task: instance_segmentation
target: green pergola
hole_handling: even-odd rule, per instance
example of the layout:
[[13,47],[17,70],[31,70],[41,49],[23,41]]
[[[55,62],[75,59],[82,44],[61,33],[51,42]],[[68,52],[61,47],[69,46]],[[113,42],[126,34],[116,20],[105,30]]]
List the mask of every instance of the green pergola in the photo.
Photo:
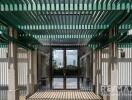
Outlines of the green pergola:
[[[1,23],[0,25],[0,29],[2,33],[0,36],[1,40],[0,39],[1,44],[8,44],[8,41],[13,41],[17,43],[19,45],[26,48],[34,49],[35,47],[48,46],[68,46],[72,47],[85,46],[98,49],[103,48],[109,45],[109,43],[114,42],[115,42],[120,45],[129,44],[131,44],[131,36],[127,35],[128,30],[132,29],[132,11],[131,13],[132,7],[132,1],[130,0],[0,0],[0,19]],[[7,30],[9,26],[15,28],[19,34],[18,39],[14,39],[8,36],[8,30]],[[118,34],[110,39],[108,37],[108,31],[115,27],[118,29]]]

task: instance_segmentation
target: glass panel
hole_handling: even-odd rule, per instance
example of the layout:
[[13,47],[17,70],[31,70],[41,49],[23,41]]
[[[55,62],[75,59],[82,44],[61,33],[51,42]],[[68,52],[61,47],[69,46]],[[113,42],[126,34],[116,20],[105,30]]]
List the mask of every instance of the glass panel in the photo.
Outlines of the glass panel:
[[53,59],[52,63],[53,73],[53,79],[52,83],[53,89],[63,89],[63,79],[64,81],[63,76],[63,66],[64,68],[63,64],[64,66],[63,61],[63,50],[53,50]]
[[63,78],[53,78],[53,89],[63,89]]
[[66,88],[69,89],[77,89],[77,78],[76,77],[74,78],[66,78]]
[[78,72],[77,67],[77,50],[66,50],[67,61],[66,59],[67,63],[66,70],[67,68],[66,73],[66,89],[77,89],[77,70]]
[[93,72],[92,74],[93,70],[92,68],[91,61],[92,57],[89,55],[86,56],[82,58],[81,57],[80,64],[81,65],[80,68],[81,66],[80,75],[81,73],[80,77],[81,75],[80,82],[80,89],[83,90],[93,91],[94,88],[92,82]]

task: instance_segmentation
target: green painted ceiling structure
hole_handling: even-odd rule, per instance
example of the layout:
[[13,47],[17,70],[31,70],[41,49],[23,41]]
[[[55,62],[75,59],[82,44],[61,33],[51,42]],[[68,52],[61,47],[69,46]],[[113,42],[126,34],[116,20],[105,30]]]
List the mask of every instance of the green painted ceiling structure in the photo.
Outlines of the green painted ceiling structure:
[[[3,43],[8,43],[8,41],[11,40],[17,43],[21,46],[32,49],[35,47],[42,46],[76,46],[74,47],[83,46],[87,46],[93,48],[99,48],[97,49],[103,48],[109,45],[109,43],[113,42],[117,42],[117,44],[131,44],[132,38],[132,36],[128,36],[127,31],[128,33],[128,30],[132,29],[132,1],[130,0],[0,0],[0,29],[6,35],[0,35],[0,42]],[[7,27],[9,26],[13,27],[18,31],[19,35],[17,40],[11,39],[7,36],[8,32]],[[110,40],[108,37],[108,31],[114,27],[118,27],[118,31],[116,36],[111,38]]]

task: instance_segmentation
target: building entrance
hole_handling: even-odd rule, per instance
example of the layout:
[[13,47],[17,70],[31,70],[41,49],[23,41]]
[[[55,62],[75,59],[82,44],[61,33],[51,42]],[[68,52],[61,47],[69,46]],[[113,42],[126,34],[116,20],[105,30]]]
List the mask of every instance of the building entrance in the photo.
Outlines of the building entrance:
[[77,50],[71,50],[63,49],[57,50],[59,49],[54,49],[53,52],[52,68],[52,88],[55,89],[78,89],[79,87],[78,88],[79,81],[79,77],[78,72],[79,68],[77,62],[78,60],[77,59],[78,57]]

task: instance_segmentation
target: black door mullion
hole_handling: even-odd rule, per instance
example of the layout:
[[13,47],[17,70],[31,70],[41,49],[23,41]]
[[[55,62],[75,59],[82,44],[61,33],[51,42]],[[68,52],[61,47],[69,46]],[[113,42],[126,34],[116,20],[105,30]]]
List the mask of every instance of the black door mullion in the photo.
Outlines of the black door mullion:
[[64,78],[63,81],[64,79],[63,84],[65,90],[66,88],[66,48],[64,48],[63,54],[64,52],[63,57],[64,57],[63,60],[64,60],[63,63],[64,64],[63,75]]

